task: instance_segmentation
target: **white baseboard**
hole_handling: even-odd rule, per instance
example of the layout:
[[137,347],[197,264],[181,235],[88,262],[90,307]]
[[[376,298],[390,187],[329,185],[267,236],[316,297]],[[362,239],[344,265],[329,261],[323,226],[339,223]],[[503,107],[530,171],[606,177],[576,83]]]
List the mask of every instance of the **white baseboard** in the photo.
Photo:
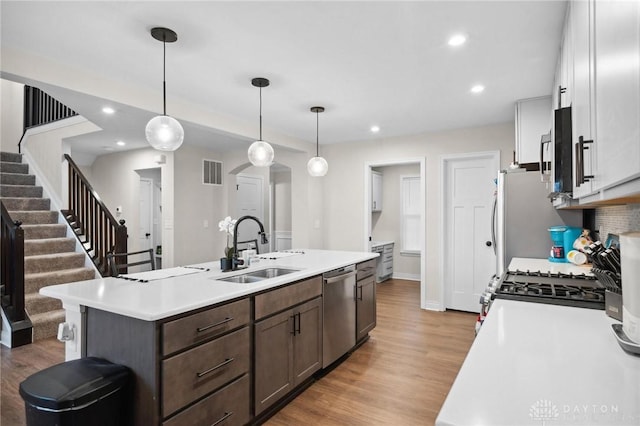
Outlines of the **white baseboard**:
[[440,312],[444,311],[444,310],[440,303],[436,301],[426,301],[424,305],[423,309],[434,311],[438,311]]
[[412,274],[404,273],[394,272],[392,276],[393,279],[400,279],[405,280],[420,281],[420,274]]

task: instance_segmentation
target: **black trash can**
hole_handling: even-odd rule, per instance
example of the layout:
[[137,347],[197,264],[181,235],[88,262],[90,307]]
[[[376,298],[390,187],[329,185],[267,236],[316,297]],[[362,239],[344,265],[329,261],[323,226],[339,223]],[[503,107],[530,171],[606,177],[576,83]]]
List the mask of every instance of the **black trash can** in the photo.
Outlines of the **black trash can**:
[[19,391],[25,402],[26,418],[27,426],[71,426],[82,425],[119,426],[129,424],[128,385],[131,373],[127,367],[109,362],[99,358],[89,357],[61,363],[33,374],[20,384]]

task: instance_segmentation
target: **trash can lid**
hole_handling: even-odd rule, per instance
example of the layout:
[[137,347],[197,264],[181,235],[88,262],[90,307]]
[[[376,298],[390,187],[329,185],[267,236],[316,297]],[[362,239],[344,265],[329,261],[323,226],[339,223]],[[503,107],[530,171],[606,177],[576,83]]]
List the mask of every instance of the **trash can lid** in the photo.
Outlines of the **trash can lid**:
[[79,407],[96,401],[123,386],[130,375],[130,371],[127,367],[109,362],[100,358],[88,357],[61,363],[35,373],[20,383],[19,392],[25,402],[40,408],[55,410],[62,410]]

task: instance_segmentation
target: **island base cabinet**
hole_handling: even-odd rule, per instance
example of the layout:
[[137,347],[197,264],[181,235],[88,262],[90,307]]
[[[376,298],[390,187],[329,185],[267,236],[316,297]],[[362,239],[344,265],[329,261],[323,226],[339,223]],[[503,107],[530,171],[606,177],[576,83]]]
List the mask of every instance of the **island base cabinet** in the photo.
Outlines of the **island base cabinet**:
[[295,334],[292,340],[293,350],[294,386],[296,386],[304,381],[321,368],[322,362],[322,309],[321,298],[317,298],[294,309],[294,317],[297,316],[297,326]]
[[163,426],[209,426],[214,425],[235,426],[239,426],[247,424],[251,418],[250,411],[250,380],[247,374],[237,380],[217,391],[213,394],[163,423]]
[[366,337],[370,331],[374,329],[376,325],[376,283],[375,278],[372,276],[356,282],[356,341],[360,341]]
[[255,324],[255,416],[259,414],[286,395],[320,368],[322,363],[322,322],[321,297],[310,301],[273,316],[260,321]]
[[246,327],[225,336],[204,344],[163,361],[162,365],[163,413],[165,417],[171,414],[191,402],[203,396],[248,371],[250,364],[250,337],[249,328]]

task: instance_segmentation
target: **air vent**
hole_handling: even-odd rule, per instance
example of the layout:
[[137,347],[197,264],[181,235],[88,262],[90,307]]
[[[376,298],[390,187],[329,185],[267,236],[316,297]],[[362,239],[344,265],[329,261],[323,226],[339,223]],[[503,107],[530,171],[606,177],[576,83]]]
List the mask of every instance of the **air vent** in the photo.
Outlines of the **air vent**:
[[203,184],[208,185],[222,185],[223,166],[222,162],[211,160],[203,159]]

